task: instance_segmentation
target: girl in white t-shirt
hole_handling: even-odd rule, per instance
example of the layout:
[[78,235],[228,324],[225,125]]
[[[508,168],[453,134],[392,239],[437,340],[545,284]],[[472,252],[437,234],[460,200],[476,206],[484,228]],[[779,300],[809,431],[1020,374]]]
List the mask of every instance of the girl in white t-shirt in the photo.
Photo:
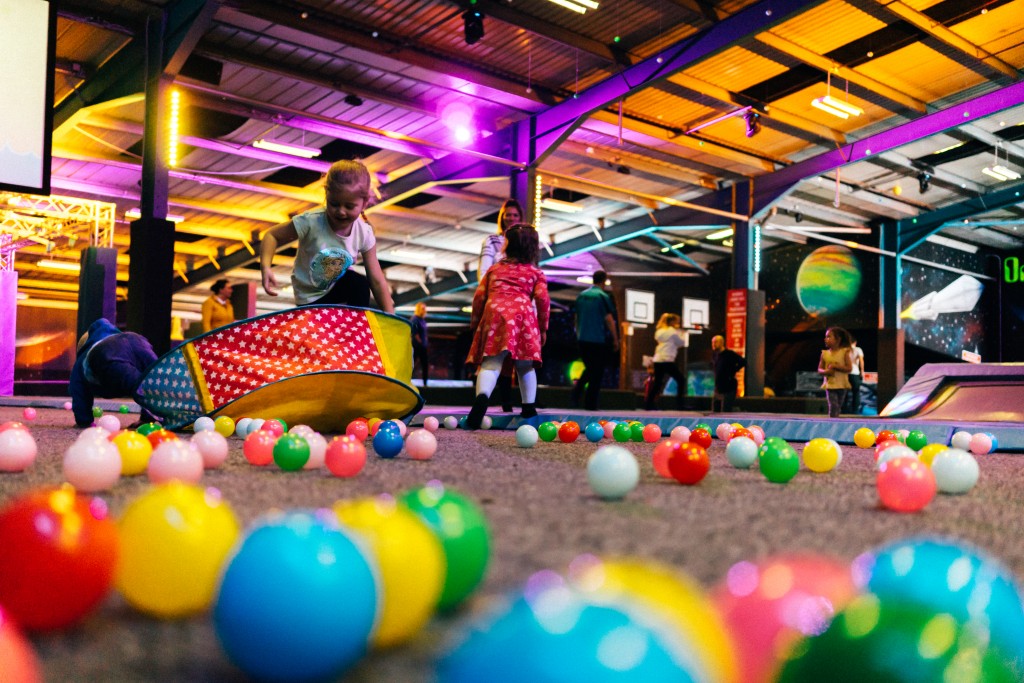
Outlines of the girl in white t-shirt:
[[653,359],[653,379],[645,392],[645,410],[655,410],[657,406],[657,398],[660,394],[662,385],[669,376],[676,381],[678,389],[676,400],[677,409],[683,409],[686,392],[686,380],[675,363],[679,348],[687,346],[688,340],[687,333],[681,329],[681,317],[675,314],[666,313],[661,316],[656,325],[655,338],[657,344]]
[[[372,228],[361,216],[370,201],[370,173],[361,162],[342,160],[332,164],[325,179],[325,206],[296,216],[291,220],[276,226],[266,233],[261,243],[260,259],[264,291],[271,296],[278,296],[277,281],[271,268],[273,257],[280,245],[298,241],[293,273],[291,279],[297,305],[334,304],[368,307],[371,290],[378,306],[386,313],[394,313],[394,307],[391,292],[376,255],[376,242]],[[367,276],[355,272],[351,267],[360,256]]]

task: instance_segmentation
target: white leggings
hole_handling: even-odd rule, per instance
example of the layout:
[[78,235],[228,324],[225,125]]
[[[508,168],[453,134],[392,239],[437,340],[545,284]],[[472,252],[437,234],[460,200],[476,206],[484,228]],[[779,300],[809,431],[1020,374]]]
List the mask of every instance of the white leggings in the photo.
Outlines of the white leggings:
[[[498,355],[484,357],[476,377],[476,393],[490,396],[495,387],[505,359],[509,352],[507,350]],[[523,404],[535,404],[537,384],[535,369],[531,360],[514,360],[519,382],[522,400]]]

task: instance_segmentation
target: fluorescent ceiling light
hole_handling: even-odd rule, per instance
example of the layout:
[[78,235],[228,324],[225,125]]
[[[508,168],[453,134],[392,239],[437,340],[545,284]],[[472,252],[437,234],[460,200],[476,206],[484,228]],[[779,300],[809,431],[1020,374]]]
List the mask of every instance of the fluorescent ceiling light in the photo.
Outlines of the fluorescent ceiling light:
[[567,202],[551,198],[544,198],[541,203],[541,207],[555,211],[566,213],[577,213],[582,211],[582,207],[570,202]]
[[419,252],[400,248],[398,249],[391,249],[388,253],[393,256],[401,258],[406,258],[420,260],[428,260],[433,259],[431,255],[423,252]]
[[833,97],[829,94],[821,98],[822,102],[830,107],[844,112],[851,116],[859,116],[863,114],[863,110],[847,102]]
[[967,243],[937,235],[931,235],[926,238],[927,241],[944,246],[960,250],[969,253],[977,253],[978,247]]
[[252,143],[252,146],[261,149],[304,158],[311,158],[318,157],[321,153],[321,149],[295,145],[264,139],[258,139]]
[[995,172],[1004,176],[1008,179],[1015,180],[1021,178],[1021,174],[1005,166],[1001,165],[996,165],[991,169]]
[[848,119],[849,115],[848,113],[832,106],[825,102],[825,97],[820,97],[812,100],[811,104],[816,108],[843,119]]
[[587,8],[580,4],[576,4],[576,2],[572,0],[548,0],[551,2],[581,14],[585,14]]
[[711,240],[718,240],[727,238],[733,235],[733,232],[732,228],[729,228],[717,231],[706,236],[706,239]]
[[999,181],[1007,181],[1009,177],[1001,173],[994,168],[984,167],[981,172]]
[[[141,210],[138,208],[130,208],[125,213],[125,218],[137,219],[141,217]],[[176,223],[184,222],[184,216],[178,215],[168,214],[166,220]]]
[[80,263],[69,261],[60,261],[49,259],[43,259],[36,262],[37,267],[47,269],[71,272],[80,272]]

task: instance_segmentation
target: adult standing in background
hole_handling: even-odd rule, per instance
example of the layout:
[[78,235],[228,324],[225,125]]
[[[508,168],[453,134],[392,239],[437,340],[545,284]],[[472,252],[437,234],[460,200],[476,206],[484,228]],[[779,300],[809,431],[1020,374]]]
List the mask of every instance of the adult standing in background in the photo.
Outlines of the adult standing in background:
[[663,383],[667,377],[673,378],[677,385],[676,406],[678,410],[683,410],[686,393],[686,379],[679,370],[676,360],[679,349],[688,345],[687,333],[681,329],[681,316],[671,313],[664,313],[658,320],[654,337],[657,343],[653,357],[653,379],[645,396],[645,410],[655,410],[657,406],[657,399],[661,392]]
[[593,286],[579,294],[576,300],[576,331],[580,353],[585,369],[574,385],[570,396],[573,407],[578,405],[580,397],[584,395],[584,409],[593,411],[598,409],[598,397],[605,370],[614,360],[619,341],[617,317],[614,300],[603,288],[608,278],[604,270],[597,270],[592,275]]
[[428,372],[429,366],[427,348],[428,350],[428,337],[427,324],[425,320],[427,309],[423,301],[415,304],[414,315],[410,321],[411,327],[413,354],[413,375],[417,364],[421,364],[423,386],[426,387],[428,382]]
[[[522,207],[516,199],[510,198],[504,201],[499,211],[497,222],[497,232],[484,239],[478,261],[478,282],[482,282],[486,273],[493,264],[501,259],[505,241],[505,232],[509,227],[521,223],[525,214]],[[513,364],[511,359],[507,359],[498,378],[496,388],[504,412],[512,412],[512,392]]]
[[712,412],[715,412],[716,404],[720,404],[722,412],[732,412],[738,390],[738,382],[735,374],[745,366],[745,358],[731,349],[726,349],[724,336],[716,335],[712,339],[713,360],[715,387],[712,399]]
[[227,279],[219,279],[210,288],[212,294],[202,303],[202,329],[204,333],[235,322],[234,311],[231,302],[232,286]]
[[859,346],[853,334],[851,332],[850,340],[853,357],[852,369],[848,376],[848,379],[851,387],[849,392],[852,404],[852,414],[860,414],[860,388],[863,380],[865,352]]

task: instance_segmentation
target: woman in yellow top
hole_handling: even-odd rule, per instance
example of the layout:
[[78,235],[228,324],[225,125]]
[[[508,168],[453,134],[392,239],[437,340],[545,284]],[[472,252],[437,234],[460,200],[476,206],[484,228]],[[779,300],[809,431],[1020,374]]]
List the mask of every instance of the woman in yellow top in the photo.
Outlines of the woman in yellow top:
[[232,287],[226,279],[219,279],[210,287],[212,295],[205,300],[202,306],[202,330],[204,333],[235,322],[234,311],[230,300],[232,293]]
[[838,327],[831,327],[826,330],[824,341],[826,349],[822,351],[817,372],[823,376],[823,387],[826,391],[829,417],[838,417],[846,395],[851,386],[847,374],[852,370],[853,358],[850,335],[845,329]]

